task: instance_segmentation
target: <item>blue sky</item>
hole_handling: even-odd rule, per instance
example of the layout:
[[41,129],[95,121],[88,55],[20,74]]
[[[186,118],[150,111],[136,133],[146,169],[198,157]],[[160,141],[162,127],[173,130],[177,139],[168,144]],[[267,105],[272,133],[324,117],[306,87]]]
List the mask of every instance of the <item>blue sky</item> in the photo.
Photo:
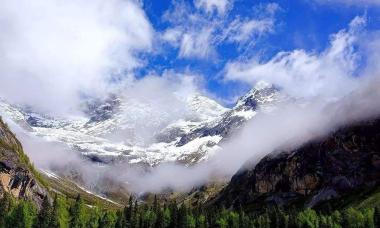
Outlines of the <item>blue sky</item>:
[[[230,106],[259,80],[266,80],[297,96],[311,96],[323,94],[335,95],[333,84],[345,82],[345,86],[354,89],[353,77],[380,71],[377,67],[380,50],[380,0],[281,0],[277,1],[241,0],[189,0],[185,1],[127,0],[34,0],[32,4],[27,0],[4,0],[0,6],[0,49],[2,53],[0,64],[0,97],[15,103],[31,105],[42,111],[64,114],[80,109],[84,97],[105,97],[110,93],[122,93],[158,79],[156,94],[166,94],[168,90],[200,92]],[[23,91],[22,97],[18,91]]]
[[[269,18],[273,21],[270,30],[259,35],[250,37],[244,42],[230,42],[224,40],[215,45],[215,54],[204,57],[193,56],[181,57],[179,53],[179,48],[167,46],[157,54],[147,56],[148,65],[140,71],[141,76],[152,70],[159,73],[168,69],[173,69],[177,71],[189,71],[201,74],[205,79],[205,86],[211,93],[228,103],[233,101],[236,96],[240,95],[251,87],[247,84],[239,82],[222,80],[220,76],[228,62],[257,56],[263,61],[269,59],[280,51],[291,51],[295,49],[302,49],[312,52],[321,52],[329,45],[331,35],[347,27],[353,17],[365,15],[367,19],[366,30],[376,30],[380,28],[380,7],[376,4],[360,4],[324,3],[302,0],[261,1],[243,0],[230,1],[222,16],[214,6],[212,13],[196,6],[196,2],[190,1],[177,2],[167,1],[143,1],[143,8],[155,30],[162,33],[176,26],[206,28],[210,25],[202,21],[197,25],[192,25],[185,20],[174,23],[167,20],[164,15],[171,11],[179,11],[174,5],[183,9],[187,7],[188,9],[182,16],[186,17],[190,14],[194,14],[208,21],[215,21],[215,23],[221,23],[225,26],[229,26],[234,19],[239,18],[243,21],[256,20],[264,20]],[[277,5],[272,16],[264,12],[267,5]],[[219,35],[222,31],[217,31],[213,36]]]

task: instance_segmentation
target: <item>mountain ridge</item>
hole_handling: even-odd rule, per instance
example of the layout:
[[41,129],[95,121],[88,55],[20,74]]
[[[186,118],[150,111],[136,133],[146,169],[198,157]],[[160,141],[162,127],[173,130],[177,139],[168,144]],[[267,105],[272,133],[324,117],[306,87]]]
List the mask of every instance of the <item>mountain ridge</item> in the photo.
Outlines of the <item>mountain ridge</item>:
[[266,205],[275,205],[288,207],[295,204],[299,204],[309,207],[314,207],[325,201],[339,198],[353,191],[365,186],[370,188],[378,186],[380,182],[380,118],[369,121],[364,121],[346,126],[322,139],[315,140],[293,151],[285,151],[281,153],[270,154],[263,158],[255,165],[244,165],[240,171],[233,176],[229,183],[209,204],[221,204],[227,207],[237,208],[241,206],[252,209]]
[[9,104],[4,101],[0,102],[0,113],[7,116],[33,134],[51,141],[61,142],[78,151],[84,156],[103,163],[111,163],[126,160],[132,163],[144,163],[153,166],[163,162],[177,161],[181,162],[194,163],[207,159],[210,153],[218,148],[219,143],[241,127],[243,123],[256,115],[258,109],[269,110],[273,107],[272,103],[281,98],[277,89],[271,85],[262,83],[261,87],[254,88],[245,95],[239,99],[235,107],[231,109],[224,108],[213,100],[198,94],[187,98],[186,102],[191,114],[167,124],[155,133],[151,132],[154,142],[146,146],[132,143],[129,136],[133,138],[134,130],[123,123],[128,117],[121,111],[128,108],[119,97],[112,95],[103,101],[94,101],[86,103],[88,118],[81,120],[57,119],[33,112],[29,109],[23,109]]

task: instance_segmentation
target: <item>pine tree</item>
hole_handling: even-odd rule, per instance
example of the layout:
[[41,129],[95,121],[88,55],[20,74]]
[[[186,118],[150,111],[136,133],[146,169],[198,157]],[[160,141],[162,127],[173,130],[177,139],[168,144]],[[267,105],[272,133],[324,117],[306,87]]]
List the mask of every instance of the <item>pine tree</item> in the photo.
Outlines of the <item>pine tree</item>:
[[0,201],[0,228],[4,227],[5,225],[5,219],[7,215],[11,209],[12,205],[12,199],[9,193],[8,192],[4,192],[4,194]]
[[153,210],[153,212],[157,214],[159,208],[159,204],[157,198],[156,194],[155,196],[154,194]]
[[367,209],[369,208],[365,209],[364,210],[362,213],[364,217],[364,227],[369,228],[375,228],[374,217],[374,209]]
[[7,217],[6,226],[4,227],[21,228],[32,228],[33,222],[36,216],[36,210],[33,204],[27,201],[22,200],[18,203],[16,207],[15,206]]
[[173,204],[172,202],[170,206],[170,210],[171,220],[169,226],[171,228],[177,228],[178,226],[178,210],[176,202],[174,200]]
[[115,213],[111,211],[106,211],[104,214],[104,215],[100,221],[99,226],[99,228],[114,228],[115,226],[116,220],[117,218]]
[[50,223],[52,219],[52,208],[50,204],[49,200],[47,196],[45,196],[42,203],[41,208],[38,214],[36,222],[35,227],[40,228],[48,228],[50,227]]
[[140,228],[144,228],[144,223],[142,213],[141,211],[138,218],[138,227]]
[[124,228],[126,227],[126,223],[124,213],[124,211],[118,210],[116,214],[117,218],[115,226],[115,228]]
[[239,227],[244,228],[252,227],[251,222],[251,218],[247,215],[241,210],[239,214]]
[[199,214],[196,218],[196,227],[201,228],[206,228],[207,226],[206,218],[203,214]]
[[141,214],[141,215],[143,219],[143,227],[154,227],[156,219],[156,214],[154,213],[152,208],[150,208],[146,205],[144,205],[143,210]]
[[183,228],[187,227],[188,223],[187,225],[187,210],[185,205],[183,204],[182,204],[178,212],[177,217],[177,226]]
[[73,228],[81,228],[85,227],[84,210],[84,205],[80,195],[78,193],[78,195],[74,204],[71,206],[70,211],[70,227]]
[[158,209],[157,207],[155,214],[156,212],[156,217],[154,227],[157,228],[164,228],[164,213],[160,206],[158,206]]
[[344,220],[343,227],[364,227],[361,225],[365,223],[365,218],[362,213],[358,210],[354,208],[348,208],[344,213]]
[[95,228],[99,227],[99,224],[101,219],[101,215],[100,206],[94,206],[91,210],[90,216],[89,216],[87,224],[87,227],[91,228]]
[[278,214],[279,218],[279,227],[288,228],[289,226],[289,215],[288,215],[281,210],[278,211],[279,215]]
[[296,221],[298,227],[311,227],[309,228],[319,227],[319,218],[317,214],[314,210],[310,209],[307,209],[297,214]]
[[131,195],[129,198],[128,206],[124,207],[124,211],[123,212],[125,219],[124,218],[125,224],[126,227],[131,227],[132,214],[134,210],[133,203],[133,199]]
[[133,228],[138,227],[139,223],[139,217],[142,217],[138,215],[139,211],[139,208],[137,200],[136,199],[133,207],[133,208],[131,216],[130,227]]
[[171,214],[170,209],[166,206],[168,205],[164,205],[163,212],[163,219],[162,217],[163,222],[163,226],[165,227],[169,227],[171,222]]
[[212,208],[212,209],[206,212],[207,223],[209,225],[207,226],[214,227],[216,226],[217,215],[217,212],[216,208]]
[[52,209],[50,222],[49,227],[52,228],[57,228],[61,227],[59,225],[59,215],[58,204],[58,200],[57,193],[54,198],[53,205]]
[[184,227],[189,228],[195,228],[196,226],[196,220],[192,214],[191,213],[187,213],[186,217],[185,218],[185,222],[186,220],[185,224],[186,226]]
[[374,216],[374,221],[375,227],[376,227],[380,228],[380,211],[379,207],[375,207],[374,209],[374,213],[373,218]]

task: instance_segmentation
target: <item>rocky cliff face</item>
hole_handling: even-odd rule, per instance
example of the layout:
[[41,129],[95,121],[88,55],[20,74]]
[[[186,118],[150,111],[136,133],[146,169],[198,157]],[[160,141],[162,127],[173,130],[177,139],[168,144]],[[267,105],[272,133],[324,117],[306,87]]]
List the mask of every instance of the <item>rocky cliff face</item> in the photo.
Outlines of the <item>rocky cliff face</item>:
[[322,140],[310,143],[294,151],[270,155],[261,160],[254,168],[239,171],[232,179],[230,183],[212,203],[222,204],[228,207],[235,207],[242,206],[250,208],[261,207],[265,204],[272,204],[288,206],[297,204],[312,207],[326,200],[339,197],[357,188],[376,186],[380,180],[380,119],[377,120],[353,125],[342,129]]
[[36,173],[30,163],[27,157],[23,152],[22,146],[13,133],[9,129],[0,118],[0,197],[6,192],[17,198],[21,198],[33,200],[37,205],[41,204],[44,197],[48,194],[45,188],[37,180],[35,176]]

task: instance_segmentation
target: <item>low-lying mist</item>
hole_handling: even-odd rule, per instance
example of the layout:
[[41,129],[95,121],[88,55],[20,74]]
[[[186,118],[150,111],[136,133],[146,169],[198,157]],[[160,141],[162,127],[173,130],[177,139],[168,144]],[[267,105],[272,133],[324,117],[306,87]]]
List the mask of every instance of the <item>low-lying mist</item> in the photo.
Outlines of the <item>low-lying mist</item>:
[[316,99],[305,104],[283,103],[272,113],[268,114],[260,113],[247,123],[245,127],[235,135],[221,145],[221,149],[215,152],[215,155],[207,161],[188,167],[172,164],[163,164],[153,168],[148,172],[127,171],[123,177],[128,181],[131,189],[136,192],[159,192],[169,188],[182,191],[190,190],[193,187],[201,185],[219,178],[229,178],[239,170],[245,164],[250,168],[262,158],[272,152],[289,151],[313,140],[321,138],[343,126],[356,122],[366,120],[380,116],[380,99],[379,82],[371,84],[361,90],[356,91],[338,101],[326,102]]
[[380,116],[380,80],[368,80],[357,90],[338,100],[315,99],[306,101],[280,103],[272,113],[259,113],[251,120],[241,130],[224,142],[209,160],[190,166],[171,163],[161,164],[155,167],[132,166],[126,163],[121,163],[113,165],[100,165],[87,161],[76,152],[71,150],[64,145],[56,143],[50,143],[25,133],[14,125],[11,125],[24,145],[26,151],[36,166],[42,169],[58,171],[65,175],[79,174],[81,184],[93,191],[101,193],[107,192],[108,186],[101,186],[102,181],[109,179],[126,187],[129,191],[139,194],[150,192],[158,193],[169,189],[176,191],[186,191],[214,180],[229,178],[245,165],[251,167],[267,154],[282,151],[289,151],[309,142],[325,136],[341,127],[351,123],[366,120]]

